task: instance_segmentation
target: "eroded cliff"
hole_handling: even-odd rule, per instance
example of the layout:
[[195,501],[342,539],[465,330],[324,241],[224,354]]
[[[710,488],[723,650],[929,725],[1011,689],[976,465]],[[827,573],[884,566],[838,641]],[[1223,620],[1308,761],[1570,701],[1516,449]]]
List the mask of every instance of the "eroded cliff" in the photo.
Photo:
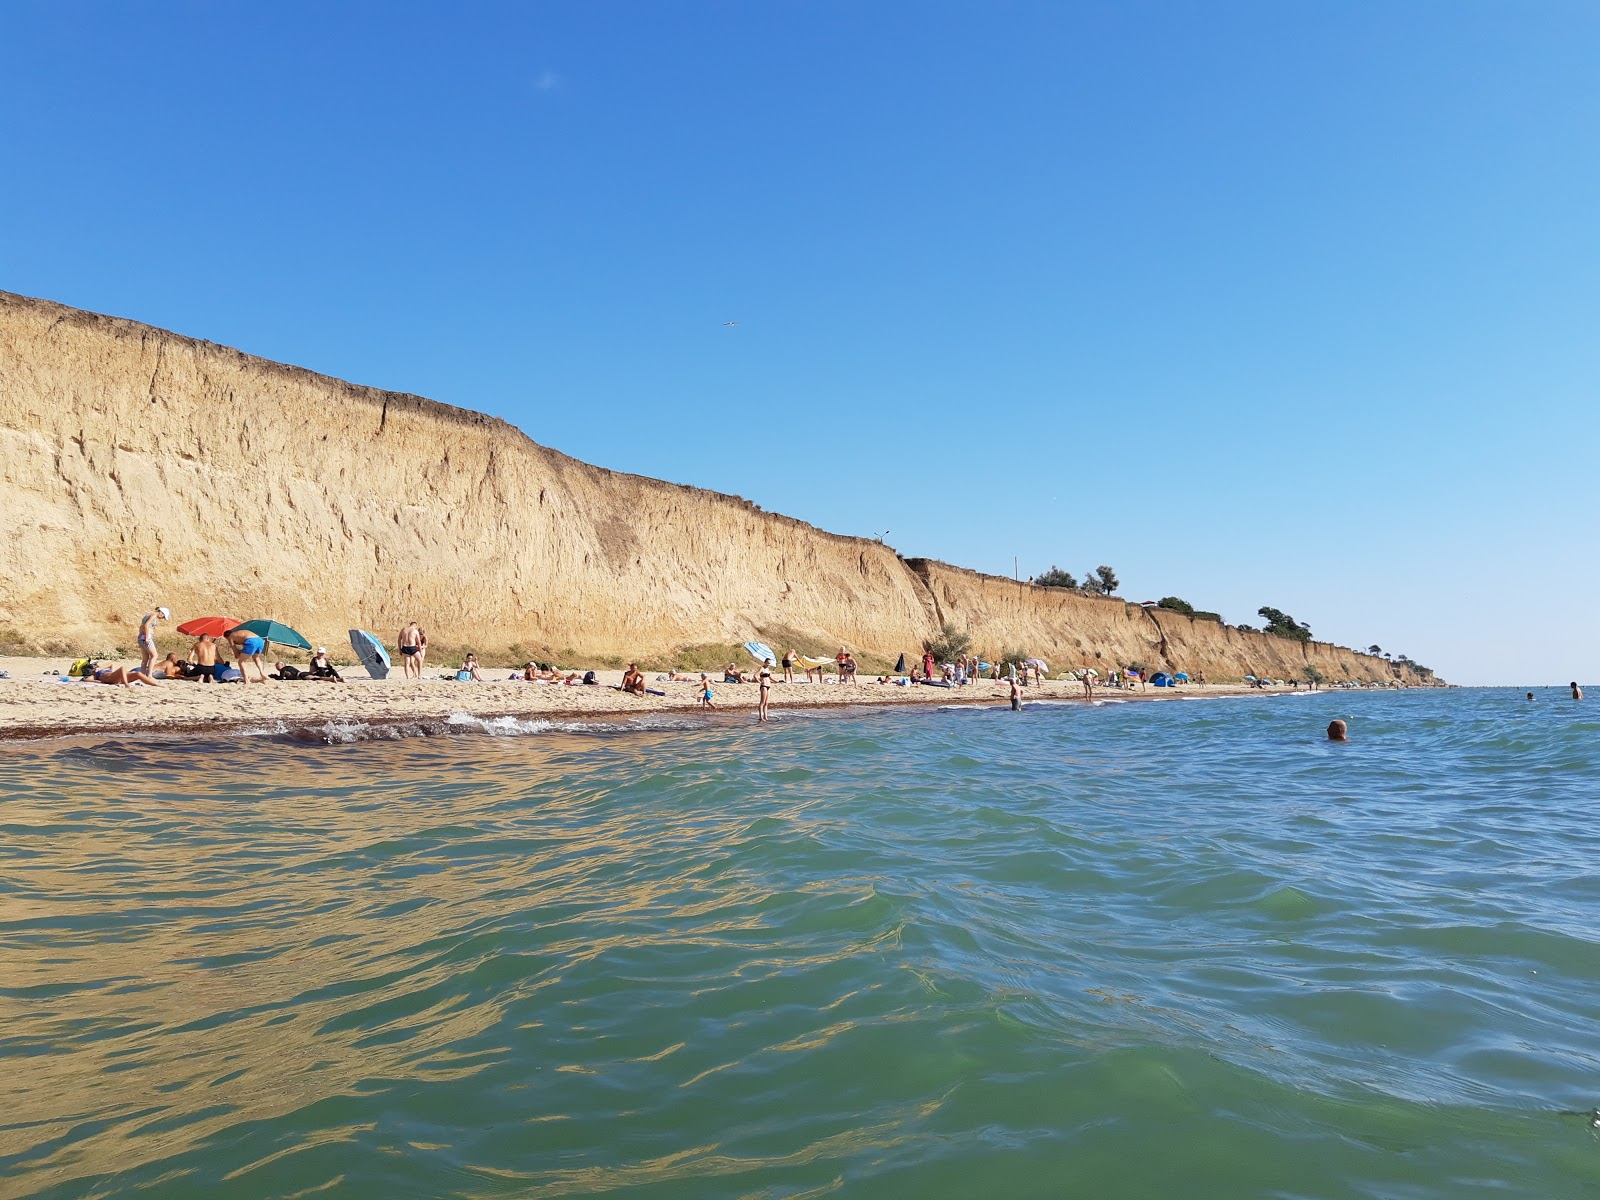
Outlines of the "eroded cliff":
[[1064,665],[1145,662],[1230,678],[1247,672],[1295,677],[1308,661],[1339,678],[1390,678],[1387,663],[1320,644],[1300,645],[1106,600],[1038,589],[924,560],[903,560],[882,544],[828,533],[729,496],[590,466],[537,444],[506,422],[418,397],[363,387],[137,323],[0,292],[0,459],[6,502],[0,524],[0,623],[14,641],[60,651],[131,643],[131,623],[157,602],[185,615],[272,616],[332,645],[353,625],[388,634],[414,618],[454,645],[547,647],[566,658],[639,656],[665,662],[682,645],[796,638],[892,659],[952,620],[992,651],[1017,645]]

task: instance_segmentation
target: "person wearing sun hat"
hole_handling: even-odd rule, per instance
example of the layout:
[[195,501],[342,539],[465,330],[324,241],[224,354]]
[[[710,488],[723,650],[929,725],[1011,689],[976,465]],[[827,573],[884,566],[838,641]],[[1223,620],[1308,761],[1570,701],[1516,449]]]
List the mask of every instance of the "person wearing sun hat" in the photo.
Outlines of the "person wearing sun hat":
[[329,661],[327,657],[326,647],[317,646],[309,664],[308,673],[312,678],[343,682],[342,678]]
[[154,636],[154,627],[157,622],[170,619],[170,610],[164,606],[158,606],[151,612],[146,614],[141,620],[136,638],[141,654],[141,664],[139,670],[148,676],[154,665],[156,657],[156,648]]

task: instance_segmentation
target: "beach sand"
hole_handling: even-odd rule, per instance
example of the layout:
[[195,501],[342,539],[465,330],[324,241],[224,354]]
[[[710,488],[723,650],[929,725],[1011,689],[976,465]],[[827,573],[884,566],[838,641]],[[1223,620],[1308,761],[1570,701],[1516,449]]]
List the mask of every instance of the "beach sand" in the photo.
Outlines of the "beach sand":
[[[459,682],[430,678],[420,681],[367,679],[359,667],[347,668],[347,683],[281,682],[216,685],[182,682],[125,688],[94,683],[61,682],[69,661],[50,658],[0,658],[0,668],[12,676],[0,682],[0,738],[44,737],[137,730],[228,733],[255,729],[312,730],[328,724],[438,722],[460,715],[482,718],[605,716],[699,710],[696,684],[659,682],[647,671],[647,685],[668,694],[635,698],[615,690],[621,671],[598,671],[598,687],[510,681],[508,668],[484,669],[484,682]],[[1007,684],[988,680],[959,688],[882,685],[872,675],[855,684],[775,684],[770,705],[776,714],[786,709],[891,704],[1007,703]],[[1138,690],[1096,689],[1096,698],[1111,700],[1167,700],[1189,696],[1261,695],[1261,691],[1240,686]],[[718,710],[754,713],[758,685],[713,683]],[[1026,700],[1082,699],[1082,687],[1074,681],[1051,681],[1025,690]]]

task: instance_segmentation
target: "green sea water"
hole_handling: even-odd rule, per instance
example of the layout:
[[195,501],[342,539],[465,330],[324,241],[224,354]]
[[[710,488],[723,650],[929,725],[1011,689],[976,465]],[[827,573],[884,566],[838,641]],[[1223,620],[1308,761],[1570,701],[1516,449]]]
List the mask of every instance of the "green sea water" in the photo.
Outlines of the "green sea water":
[[[1561,692],[1453,691],[965,710],[789,715],[759,729],[744,716],[593,729],[509,720],[394,731],[354,726],[199,741],[112,737],[0,748],[0,1197],[919,1197],[1594,1197],[1600,1194],[1600,702],[1571,703]],[[1351,721],[1350,745],[1322,740],[1333,716]]]

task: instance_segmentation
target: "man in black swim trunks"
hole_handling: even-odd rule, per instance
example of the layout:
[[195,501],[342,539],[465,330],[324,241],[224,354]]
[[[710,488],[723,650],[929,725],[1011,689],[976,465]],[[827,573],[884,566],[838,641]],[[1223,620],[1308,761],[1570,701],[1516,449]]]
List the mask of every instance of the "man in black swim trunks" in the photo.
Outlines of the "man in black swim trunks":
[[402,656],[403,674],[405,678],[421,678],[421,632],[417,622],[412,621],[400,631],[397,640],[399,651]]

